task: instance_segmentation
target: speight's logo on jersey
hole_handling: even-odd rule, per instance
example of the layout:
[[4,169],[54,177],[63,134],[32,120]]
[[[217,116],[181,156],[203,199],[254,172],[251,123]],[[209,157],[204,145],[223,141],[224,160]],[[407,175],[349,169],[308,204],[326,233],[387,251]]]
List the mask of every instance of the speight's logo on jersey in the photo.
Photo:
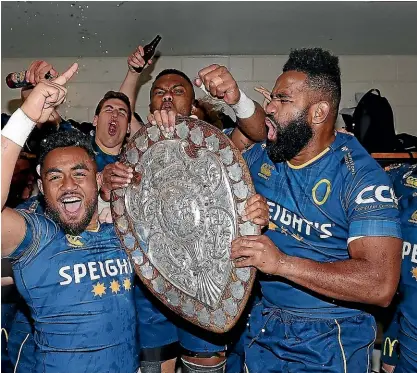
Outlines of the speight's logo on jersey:
[[[275,224],[270,224],[270,228],[271,227],[277,226],[279,222],[286,226],[291,226],[295,230],[308,236],[310,236],[312,230],[318,232],[320,238],[328,238],[333,236],[329,229],[332,227],[332,223],[322,223],[309,221],[305,219],[300,217],[277,204],[268,200],[267,203],[269,206],[270,218]],[[285,229],[280,229],[283,231]]]
[[[409,242],[405,241],[403,243],[402,257],[403,261],[406,257],[410,257],[411,264],[412,263],[417,264],[417,244],[413,244]],[[417,281],[417,266],[412,268],[410,272],[411,272],[412,277]]]
[[274,168],[274,166],[267,163],[263,163],[261,167],[260,171],[257,175],[266,180],[268,180],[271,175],[271,173]]
[[385,203],[389,203],[393,204],[398,205],[398,201],[396,197],[392,188],[386,185],[382,185],[376,186],[377,185],[372,185],[366,187],[359,192],[355,200],[356,204],[360,205],[373,204],[378,202]]
[[76,284],[80,283],[84,279],[88,279],[92,281],[98,280],[109,277],[113,277],[125,274],[130,275],[133,271],[130,261],[125,258],[121,259],[111,259],[104,261],[97,261],[75,264],[71,266],[64,266],[59,269],[59,274],[63,280],[58,283],[62,286],[68,285],[72,283]]

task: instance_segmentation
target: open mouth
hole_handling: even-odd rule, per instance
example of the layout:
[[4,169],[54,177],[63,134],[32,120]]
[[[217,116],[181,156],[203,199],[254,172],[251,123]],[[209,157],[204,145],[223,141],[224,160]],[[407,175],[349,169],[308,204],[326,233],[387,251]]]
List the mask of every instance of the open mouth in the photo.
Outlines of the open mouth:
[[62,205],[63,204],[65,211],[71,214],[74,214],[78,212],[81,206],[81,204],[82,200],[78,197],[66,197],[61,200]]
[[161,107],[161,110],[170,110],[174,107],[173,106],[172,102],[164,102]]
[[277,135],[277,128],[275,124],[268,118],[266,118],[265,121],[265,123],[268,128],[268,135],[266,136],[269,138],[267,139],[272,141],[276,139]]
[[115,122],[110,122],[108,129],[108,134],[111,136],[115,136],[117,132],[117,123]]

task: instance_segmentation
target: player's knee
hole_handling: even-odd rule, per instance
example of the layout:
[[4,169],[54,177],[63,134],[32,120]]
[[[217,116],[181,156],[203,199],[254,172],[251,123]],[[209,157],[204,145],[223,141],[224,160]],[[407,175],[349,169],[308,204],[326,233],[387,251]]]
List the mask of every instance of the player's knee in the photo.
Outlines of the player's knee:
[[193,357],[185,355],[181,356],[181,363],[182,373],[224,373],[226,364],[226,358],[223,353],[209,353],[205,356]]

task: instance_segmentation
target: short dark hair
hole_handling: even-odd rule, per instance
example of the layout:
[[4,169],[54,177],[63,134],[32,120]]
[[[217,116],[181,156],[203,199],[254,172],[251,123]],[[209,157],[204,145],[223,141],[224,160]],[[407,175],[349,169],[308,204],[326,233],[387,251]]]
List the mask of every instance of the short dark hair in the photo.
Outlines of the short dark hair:
[[129,124],[131,122],[132,114],[129,98],[123,93],[121,92],[112,91],[108,91],[100,101],[97,106],[95,112],[96,117],[100,114],[101,110],[104,105],[104,103],[110,99],[118,99],[122,101],[127,105],[128,109],[128,120]]
[[307,85],[314,90],[322,92],[330,102],[333,114],[337,115],[341,97],[341,76],[338,57],[333,55],[328,51],[324,50],[321,48],[305,48],[299,49],[291,50],[288,61],[285,64],[283,68],[283,72],[290,71],[298,71],[306,74],[308,78]]
[[39,163],[42,169],[45,158],[49,152],[58,148],[69,147],[78,147],[84,149],[87,153],[90,158],[95,162],[95,154],[92,146],[91,137],[86,135],[77,129],[65,131],[59,131],[52,134],[43,139],[40,144],[40,148]]
[[183,72],[179,70],[175,69],[165,69],[158,74],[154,80],[150,93],[150,97],[152,98],[152,89],[156,81],[163,76],[168,75],[177,75],[183,77],[190,85],[192,89],[193,95],[193,100],[195,99],[195,95],[194,88],[193,84],[189,77]]

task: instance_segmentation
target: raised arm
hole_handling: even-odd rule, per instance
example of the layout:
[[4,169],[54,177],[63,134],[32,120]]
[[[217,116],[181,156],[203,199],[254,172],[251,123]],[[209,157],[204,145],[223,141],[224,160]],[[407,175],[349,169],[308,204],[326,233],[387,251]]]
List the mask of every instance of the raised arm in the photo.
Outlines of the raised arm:
[[2,229],[2,256],[10,254],[24,238],[25,232],[25,223],[22,217],[12,209],[5,207],[6,200],[9,192],[14,169],[22,147],[31,132],[37,123],[44,123],[49,119],[56,106],[62,103],[65,99],[67,91],[63,86],[74,74],[78,68],[78,64],[73,64],[67,71],[57,78],[52,81],[43,81],[36,85],[36,86],[20,108],[14,113],[2,131],[1,142],[1,163],[2,167],[1,172],[1,185]]
[[233,109],[237,117],[238,121],[237,126],[233,132],[231,138],[235,145],[241,150],[246,148],[255,142],[265,140],[267,135],[265,124],[265,113],[263,109],[260,105],[249,98],[240,90],[234,78],[225,66],[211,65],[199,71],[198,75],[199,77],[194,83],[199,87],[204,86],[205,90],[209,92],[211,96],[221,99]]
[[[136,50],[129,56],[127,61],[128,65],[128,70],[125,78],[120,88],[120,92],[124,93],[129,99],[132,113],[136,112],[135,111],[137,97],[140,85],[139,82],[141,73],[135,72],[137,71],[133,68],[144,67],[146,62],[143,58],[144,54],[143,46],[138,46]],[[131,125],[131,136],[139,130],[141,124],[132,114]],[[152,59],[147,62],[148,66],[152,64]]]

